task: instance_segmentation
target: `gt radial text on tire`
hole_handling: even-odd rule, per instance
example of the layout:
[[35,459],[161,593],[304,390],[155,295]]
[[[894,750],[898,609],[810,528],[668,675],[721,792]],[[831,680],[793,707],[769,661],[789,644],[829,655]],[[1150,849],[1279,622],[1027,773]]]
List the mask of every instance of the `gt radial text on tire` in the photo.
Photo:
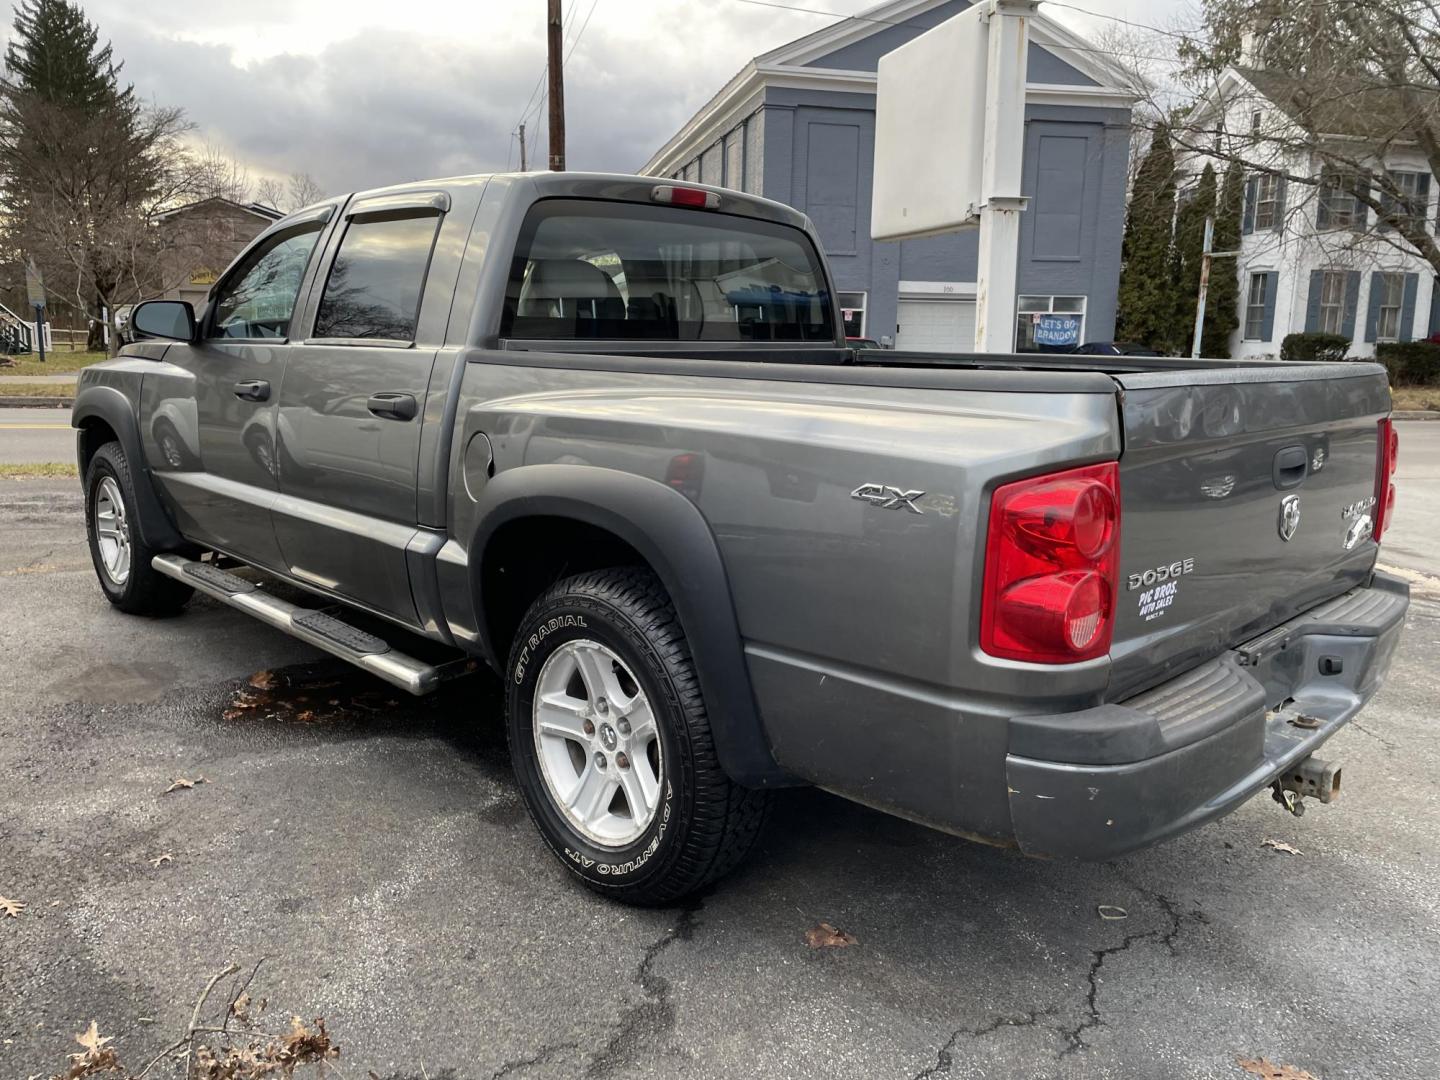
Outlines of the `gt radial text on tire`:
[[756,841],[768,811],[769,795],[733,784],[720,767],[690,653],[672,604],[657,578],[646,569],[624,568],[583,573],[557,583],[535,601],[520,624],[506,668],[508,741],[520,789],[539,832],[566,868],[592,888],[617,900],[646,905],[672,903],[708,885],[738,864]]
[[100,447],[91,459],[85,477],[86,519],[89,547],[99,582],[107,600],[128,614],[163,616],[177,614],[191,598],[193,589],[154,570],[150,559],[159,552],[149,547],[140,535],[135,510],[136,502],[130,464],[119,442],[109,442]]

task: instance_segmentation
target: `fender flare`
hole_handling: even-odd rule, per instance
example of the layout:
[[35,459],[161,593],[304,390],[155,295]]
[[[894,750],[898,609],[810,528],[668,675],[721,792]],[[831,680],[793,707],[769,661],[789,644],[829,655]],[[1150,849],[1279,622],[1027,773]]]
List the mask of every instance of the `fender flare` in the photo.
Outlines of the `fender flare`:
[[[502,472],[486,484],[477,504],[478,525],[470,548],[470,578],[484,650],[496,657],[489,633],[481,590],[486,547],[505,524],[529,517],[561,517],[575,520],[610,531],[641,554],[660,579],[672,599],[691,650],[721,766],[734,782],[749,787],[783,786],[797,782],[776,764],[755,700],[728,581],[719,547],[701,511],[684,495],[654,480],[596,466],[546,464],[523,466]],[[504,673],[504,657],[497,657],[497,669]]]
[[[113,386],[92,384],[80,387],[71,411],[71,425],[81,430],[86,420],[93,418],[104,421],[116,434],[130,466],[136,504],[136,523],[145,544],[157,550],[171,550],[183,548],[186,542],[174,525],[155,492],[149,469],[146,465],[133,404],[121,390]],[[86,448],[81,440],[77,439],[77,463],[81,471],[81,484],[85,483]]]

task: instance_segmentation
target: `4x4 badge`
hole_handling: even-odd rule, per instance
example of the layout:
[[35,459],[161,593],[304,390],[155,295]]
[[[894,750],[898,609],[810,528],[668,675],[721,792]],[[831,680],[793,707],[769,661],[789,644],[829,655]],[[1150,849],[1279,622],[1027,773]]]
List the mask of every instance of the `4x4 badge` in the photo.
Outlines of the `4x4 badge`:
[[1278,531],[1282,540],[1287,542],[1291,540],[1298,529],[1301,516],[1300,500],[1297,494],[1283,496],[1280,505]]
[[852,498],[869,503],[883,509],[894,509],[903,508],[915,514],[924,514],[914,501],[926,495],[924,490],[904,490],[891,486],[874,483],[865,483],[850,492]]

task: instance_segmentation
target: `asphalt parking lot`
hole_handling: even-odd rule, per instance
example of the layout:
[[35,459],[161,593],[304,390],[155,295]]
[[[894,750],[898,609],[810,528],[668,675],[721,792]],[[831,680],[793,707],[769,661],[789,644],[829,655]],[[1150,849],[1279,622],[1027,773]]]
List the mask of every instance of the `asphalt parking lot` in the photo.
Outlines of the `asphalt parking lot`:
[[[0,895],[26,904],[17,918],[0,918],[0,1078],[60,1073],[74,1035],[94,1019],[135,1072],[184,1030],[205,982],[228,964],[261,965],[251,987],[276,1016],[326,1017],[343,1076],[406,1080],[512,1077],[1242,1077],[1237,1056],[1291,1064],[1323,1080],[1434,1077],[1440,1050],[1434,1007],[1440,996],[1440,709],[1440,589],[1422,579],[1392,678],[1370,708],[1329,745],[1346,766],[1344,800],[1295,820],[1261,797],[1227,819],[1156,849],[1104,865],[1039,862],[938,834],[809,790],[784,793],[755,857],[737,874],[686,908],[642,912],[615,907],[571,883],[534,836],[510,776],[494,688],[478,680],[417,703],[339,667],[288,668],[317,660],[309,648],[201,599],[177,620],[141,621],[111,612],[92,581],[75,481],[0,481]],[[234,709],[246,677],[261,669],[289,671],[300,685],[269,707]],[[1439,565],[1440,540],[1411,526],[1404,547],[1413,570]],[[811,950],[803,933],[825,920],[857,938],[850,948]],[[1434,487],[1434,470],[1402,483],[1402,522]],[[1128,917],[1102,920],[1099,905],[1118,906]],[[1265,839],[1293,844],[1299,856],[1263,846]],[[164,794],[177,777],[206,782]]]

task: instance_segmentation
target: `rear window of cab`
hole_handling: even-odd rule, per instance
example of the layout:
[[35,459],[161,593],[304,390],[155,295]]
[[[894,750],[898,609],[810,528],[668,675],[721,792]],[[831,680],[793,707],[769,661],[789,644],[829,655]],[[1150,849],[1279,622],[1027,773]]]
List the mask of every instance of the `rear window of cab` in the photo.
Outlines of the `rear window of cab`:
[[507,287],[500,336],[511,339],[565,340],[582,339],[706,341],[834,341],[833,308],[820,258],[810,238],[801,229],[734,215],[666,206],[552,198],[534,204],[523,224]]

